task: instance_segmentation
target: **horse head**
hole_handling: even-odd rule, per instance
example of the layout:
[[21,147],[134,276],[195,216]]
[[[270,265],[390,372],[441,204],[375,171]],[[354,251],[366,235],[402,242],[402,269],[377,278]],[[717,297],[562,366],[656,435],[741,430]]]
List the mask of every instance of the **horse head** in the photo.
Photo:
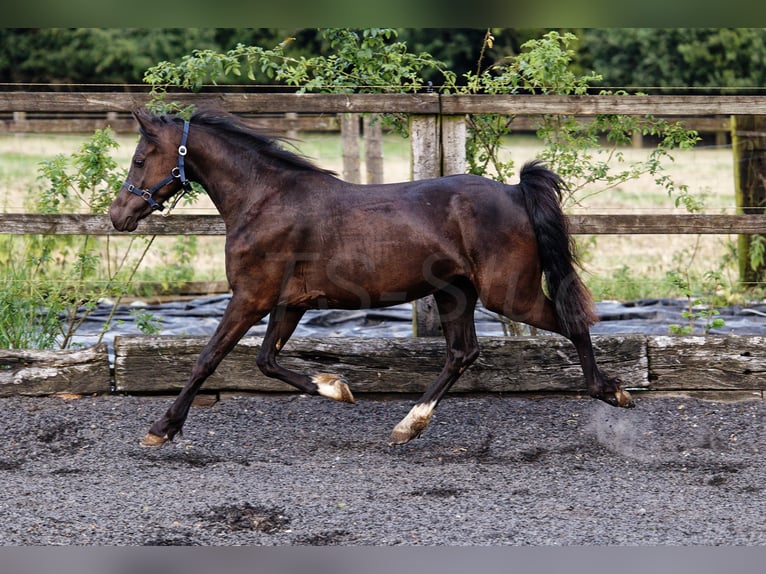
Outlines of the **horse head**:
[[154,116],[141,107],[132,113],[139,124],[141,137],[134,153],[126,181],[110,207],[110,218],[117,231],[135,231],[139,221],[155,211],[164,209],[163,203],[183,188],[187,192],[190,188],[190,183],[186,177],[184,163],[189,127],[189,122],[184,122],[181,131],[176,120],[172,118]]

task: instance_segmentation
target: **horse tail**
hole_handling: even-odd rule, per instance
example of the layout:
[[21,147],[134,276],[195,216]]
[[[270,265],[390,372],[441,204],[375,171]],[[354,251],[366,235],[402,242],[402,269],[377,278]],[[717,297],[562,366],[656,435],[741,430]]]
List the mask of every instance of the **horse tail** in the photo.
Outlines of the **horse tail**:
[[561,195],[565,184],[560,176],[547,168],[540,160],[525,163],[520,173],[520,186],[528,215],[531,220],[537,243],[538,255],[547,286],[547,294],[554,304],[563,334],[568,335],[587,331],[588,327],[597,321],[591,294],[582,282],[575,269],[578,264],[573,239],[569,233],[566,219],[561,208]]

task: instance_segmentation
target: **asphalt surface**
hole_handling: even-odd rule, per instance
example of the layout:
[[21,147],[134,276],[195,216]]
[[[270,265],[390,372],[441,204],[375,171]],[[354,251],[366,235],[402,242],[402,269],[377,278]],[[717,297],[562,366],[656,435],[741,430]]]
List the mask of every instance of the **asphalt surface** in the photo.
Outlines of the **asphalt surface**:
[[0,452],[0,545],[249,545],[274,546],[599,545],[766,545],[766,401],[714,402],[693,398],[638,396],[635,410],[615,409],[589,398],[472,396],[447,396],[421,438],[396,449],[385,444],[392,426],[409,411],[413,398],[360,397],[354,406],[320,398],[287,394],[232,397],[192,410],[183,437],[159,449],[143,449],[137,444],[149,425],[170,404],[167,397],[100,396],[66,400],[57,397],[0,399],[3,434]]

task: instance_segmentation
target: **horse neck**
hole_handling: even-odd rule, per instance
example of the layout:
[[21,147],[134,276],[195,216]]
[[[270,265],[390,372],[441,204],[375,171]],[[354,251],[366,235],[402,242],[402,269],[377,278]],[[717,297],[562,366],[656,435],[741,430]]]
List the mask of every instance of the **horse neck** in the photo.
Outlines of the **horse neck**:
[[247,153],[237,147],[221,144],[215,137],[208,135],[192,150],[190,145],[188,160],[192,178],[204,187],[210,198],[223,218],[227,222],[237,215],[244,212],[246,205],[259,199],[260,194],[258,188],[262,187],[252,175],[254,166],[250,156],[253,152]]
[[244,147],[224,141],[212,134],[207,133],[200,140],[192,153],[192,145],[189,152],[190,173],[206,190],[228,227],[241,217],[252,217],[251,213],[260,211],[251,207],[272,200],[286,189],[294,191],[303,186],[308,186],[313,188],[322,187],[318,180],[327,178],[336,179],[331,175],[320,172],[303,172],[299,169],[280,164],[278,160],[264,157],[254,148]]

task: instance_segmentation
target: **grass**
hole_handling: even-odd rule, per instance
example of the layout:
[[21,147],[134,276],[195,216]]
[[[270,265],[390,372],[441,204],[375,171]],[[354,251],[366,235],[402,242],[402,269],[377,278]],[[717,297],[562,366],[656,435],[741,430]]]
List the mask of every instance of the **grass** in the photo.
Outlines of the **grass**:
[[[736,277],[726,258],[736,237],[725,235],[699,236],[667,235],[603,236],[578,236],[586,271],[585,278],[597,299],[627,300],[646,297],[673,296],[673,291],[665,278],[669,270],[687,268],[691,276],[702,276],[706,271],[715,270],[736,283]],[[0,209],[6,212],[25,212],[30,194],[38,193],[41,183],[37,181],[38,163],[60,153],[69,154],[77,150],[87,135],[0,135]],[[667,168],[677,181],[687,185],[692,194],[705,198],[705,213],[734,213],[734,184],[731,148],[725,147],[703,147],[675,154],[676,161]],[[682,208],[675,207],[673,198],[645,177],[591,197],[582,205],[567,208],[574,213],[682,213]],[[292,142],[296,149],[322,166],[342,172],[340,137],[333,134],[302,134],[300,140]],[[225,280],[222,237],[198,237],[193,265],[195,281]],[[409,141],[394,135],[384,137],[385,179],[390,182],[409,179]],[[147,278],[157,266],[170,265],[175,238],[158,236],[142,267]],[[504,151],[514,159],[517,167],[535,156],[541,145],[535,137],[515,136],[507,140]],[[120,144],[115,156],[120,165],[128,165],[137,139],[135,135],[117,137]],[[205,196],[192,205],[182,204],[176,210],[181,213],[216,213],[213,205]],[[641,150],[623,149],[624,156],[631,158],[641,154]]]

